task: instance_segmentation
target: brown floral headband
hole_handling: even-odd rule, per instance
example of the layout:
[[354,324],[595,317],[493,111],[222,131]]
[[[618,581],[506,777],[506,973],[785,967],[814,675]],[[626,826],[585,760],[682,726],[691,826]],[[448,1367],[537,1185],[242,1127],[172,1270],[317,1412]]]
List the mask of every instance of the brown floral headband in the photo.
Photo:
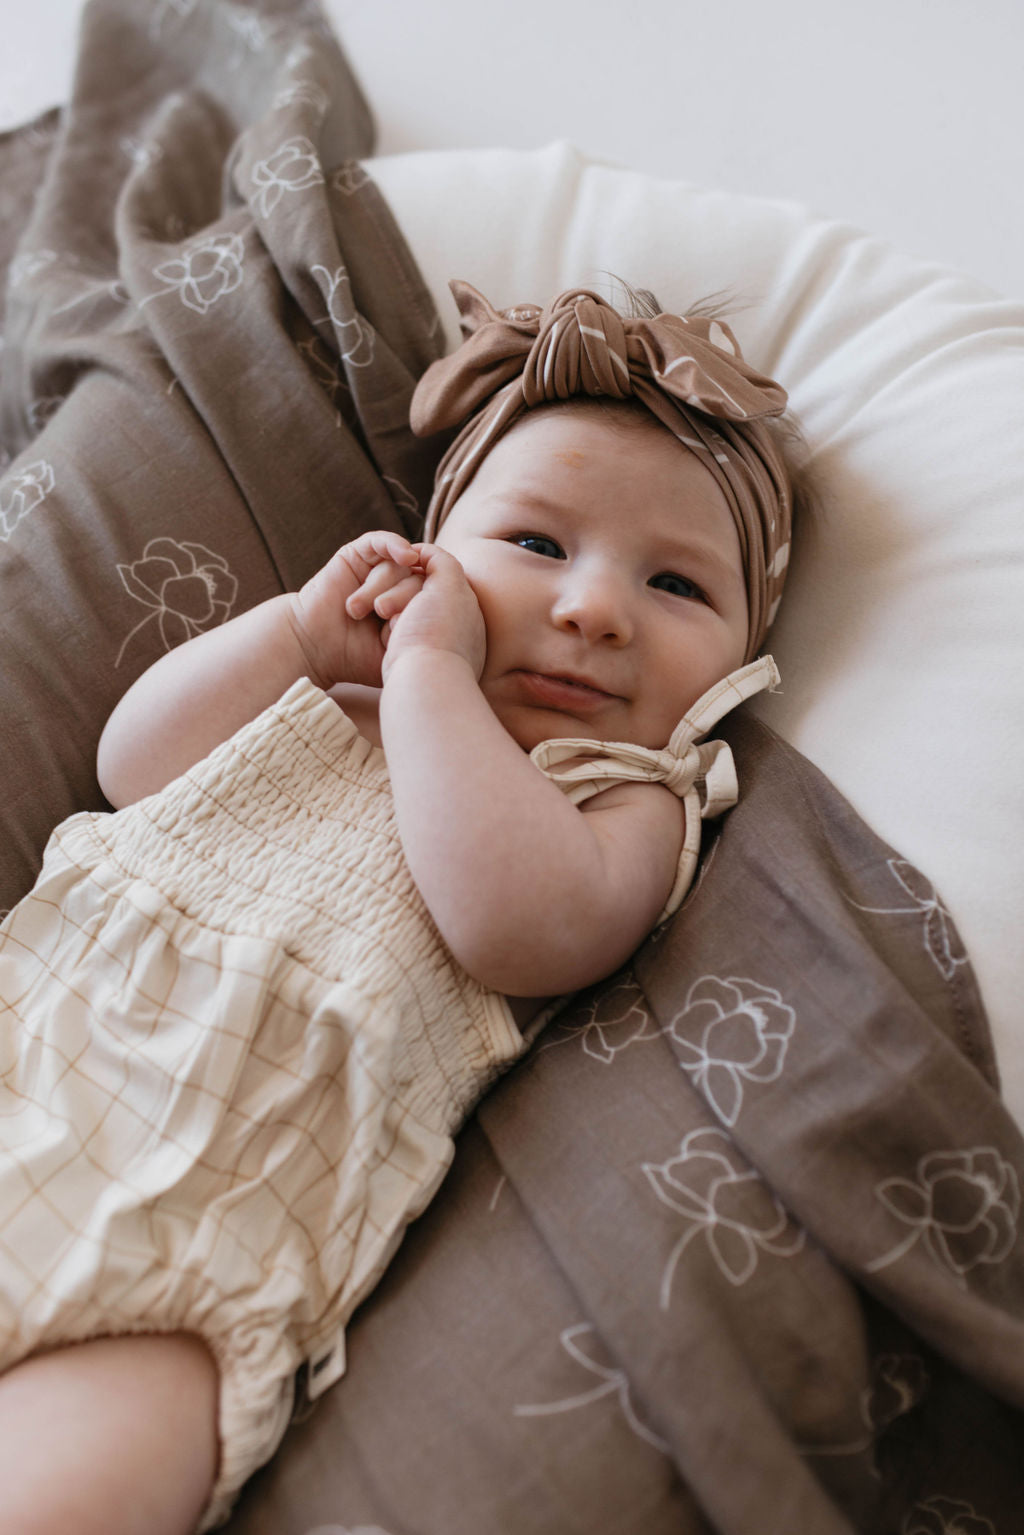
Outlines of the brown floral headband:
[[[455,352],[431,365],[418,383],[411,404],[413,432],[422,437],[456,426],[463,427],[440,462],[424,535],[431,540],[492,446],[528,408],[581,396],[638,400],[708,467],[727,498],[739,536],[748,594],[749,628],[746,660],[756,657],[778,606],[788,559],[792,509],[791,483],[784,459],[763,418],[782,414],[788,397],[780,385],[747,365],[729,328],[717,321],[662,313],[652,318],[625,318],[592,290],[566,290],[543,307],[522,304],[499,312],[470,284],[457,280],[449,284],[461,316],[464,342]],[[710,341],[712,325],[723,331],[732,352]]]

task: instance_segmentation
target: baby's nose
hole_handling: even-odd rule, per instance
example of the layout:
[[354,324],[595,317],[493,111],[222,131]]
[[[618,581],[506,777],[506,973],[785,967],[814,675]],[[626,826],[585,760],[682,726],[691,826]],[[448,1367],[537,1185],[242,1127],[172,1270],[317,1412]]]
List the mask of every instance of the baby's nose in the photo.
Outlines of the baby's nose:
[[609,564],[568,570],[560,586],[554,606],[554,617],[558,626],[575,630],[590,643],[608,642],[616,644],[628,643],[634,628],[629,591],[621,573]]

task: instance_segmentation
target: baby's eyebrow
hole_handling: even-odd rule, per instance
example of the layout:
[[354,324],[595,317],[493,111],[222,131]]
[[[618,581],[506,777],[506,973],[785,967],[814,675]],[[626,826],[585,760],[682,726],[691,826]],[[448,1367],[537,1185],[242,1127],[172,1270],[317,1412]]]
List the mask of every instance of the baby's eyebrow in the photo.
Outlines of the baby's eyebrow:
[[705,541],[682,538],[678,540],[667,539],[658,546],[657,561],[665,567],[695,568],[702,578],[730,579],[741,574],[741,570],[736,561],[716,545]]
[[510,487],[503,489],[496,489],[490,493],[487,499],[503,505],[514,500],[517,509],[525,504],[540,512],[568,516],[573,515],[570,508],[563,502],[546,494],[543,490],[533,490],[528,488]]
[[676,559],[683,560],[698,559],[731,567],[731,562],[726,554],[716,544],[703,539],[684,536],[674,537],[670,535],[658,540],[657,547],[659,556],[671,560]]

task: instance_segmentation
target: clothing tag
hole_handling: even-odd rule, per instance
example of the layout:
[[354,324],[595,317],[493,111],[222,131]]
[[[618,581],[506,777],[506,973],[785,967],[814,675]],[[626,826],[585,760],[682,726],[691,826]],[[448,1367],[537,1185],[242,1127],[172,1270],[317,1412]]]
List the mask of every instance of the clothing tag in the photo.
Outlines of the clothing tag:
[[346,1360],[343,1331],[339,1330],[331,1345],[318,1349],[308,1360],[306,1372],[306,1398],[311,1401],[315,1400],[341,1378],[346,1369]]

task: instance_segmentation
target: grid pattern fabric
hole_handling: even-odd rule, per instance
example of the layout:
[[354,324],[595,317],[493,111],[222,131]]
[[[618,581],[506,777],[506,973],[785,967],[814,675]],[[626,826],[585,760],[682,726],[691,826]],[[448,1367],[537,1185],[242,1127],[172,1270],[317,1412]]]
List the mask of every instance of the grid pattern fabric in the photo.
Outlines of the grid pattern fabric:
[[[39,1349],[95,1336],[144,1331],[192,1331],[207,1341],[221,1372],[221,1472],[204,1528],[218,1521],[249,1474],[271,1455],[287,1424],[295,1369],[308,1361],[315,1395],[344,1372],[343,1324],[385,1269],[407,1223],[425,1208],[452,1160],[452,1135],[489,1082],[525,1048],[506,1001],[467,976],[448,952],[410,875],[399,840],[385,758],[324,693],[306,680],[161,792],[116,813],[74,815],[53,833],[37,885],[0,926],[0,1370]],[[671,908],[681,899],[695,866],[701,814],[716,813],[735,796],[727,746],[705,758],[692,741],[744,696],[773,680],[774,668],[762,661],[735,674],[698,701],[664,753],[618,743],[574,742],[538,766],[573,800],[618,782],[660,779],[685,800],[688,826]],[[710,792],[713,760],[730,790],[719,803]]]
[[405,1224],[427,1204],[451,1159],[451,1133],[492,1078],[523,1046],[505,1003],[457,968],[440,939],[402,858],[383,757],[320,690],[300,682],[279,703],[159,794],[113,815],[79,814],[54,832],[36,889],[9,914],[0,934],[0,1369],[40,1347],[102,1334],[187,1328],[204,1336],[218,1360],[222,1381],[220,1503],[270,1454],[288,1419],[294,1369],[317,1355],[324,1383],[341,1372],[343,1322],[384,1268]]

